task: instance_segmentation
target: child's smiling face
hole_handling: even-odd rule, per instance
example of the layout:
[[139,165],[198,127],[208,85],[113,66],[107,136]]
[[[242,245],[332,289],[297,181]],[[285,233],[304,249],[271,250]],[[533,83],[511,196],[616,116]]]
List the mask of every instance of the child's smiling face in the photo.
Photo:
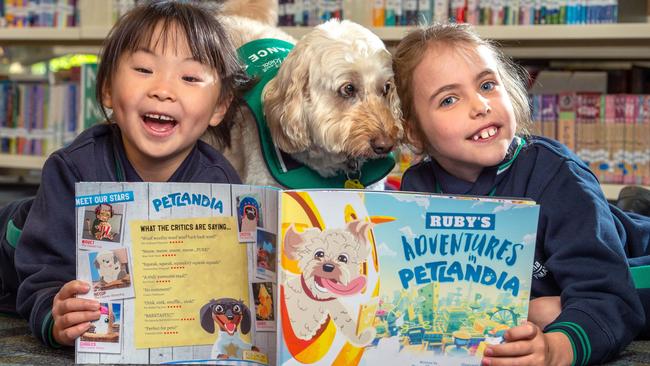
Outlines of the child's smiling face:
[[446,45],[439,45],[428,49],[419,65],[415,68],[413,77],[414,105],[419,125],[428,142],[430,154],[443,168],[456,177],[472,182],[476,179],[484,167],[494,166],[503,160],[516,131],[516,119],[512,104],[498,72],[498,63],[493,54],[485,47],[456,46],[452,48]]
[[217,126],[221,121],[229,104],[229,100],[219,103],[221,83],[219,76],[209,67],[193,59],[185,34],[174,25],[170,25],[165,34],[161,34],[160,23],[155,29],[149,45],[132,53],[126,53],[121,56],[114,76],[104,92],[102,103],[113,110],[113,120],[119,125],[128,159],[144,180],[162,180],[150,177],[142,176],[144,171],[153,171],[157,168],[166,170],[171,175],[187,156],[196,142],[209,126]]

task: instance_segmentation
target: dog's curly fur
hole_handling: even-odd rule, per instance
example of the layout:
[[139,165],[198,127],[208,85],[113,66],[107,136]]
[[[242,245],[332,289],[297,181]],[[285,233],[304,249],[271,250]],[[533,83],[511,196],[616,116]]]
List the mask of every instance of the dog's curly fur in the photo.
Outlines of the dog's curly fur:
[[[325,177],[352,170],[368,159],[384,156],[398,144],[403,135],[399,100],[394,86],[391,56],[380,39],[369,30],[353,22],[333,20],[316,27],[298,41],[275,26],[277,5],[275,1],[263,0],[231,0],[226,3],[220,16],[236,47],[259,38],[274,38],[294,43],[295,47],[284,61],[276,77],[267,84],[263,92],[264,113],[274,142],[278,148]],[[219,146],[245,182],[251,184],[278,185],[268,171],[262,155],[256,124],[251,113],[244,107],[233,127],[230,147]]]

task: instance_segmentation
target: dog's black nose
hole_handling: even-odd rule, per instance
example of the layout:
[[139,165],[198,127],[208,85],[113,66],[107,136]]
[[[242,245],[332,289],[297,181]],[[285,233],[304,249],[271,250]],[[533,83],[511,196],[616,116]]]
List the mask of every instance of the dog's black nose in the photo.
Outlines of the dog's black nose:
[[378,138],[371,140],[370,143],[372,150],[377,154],[385,154],[391,151],[393,147],[393,145],[390,141],[389,139],[383,138]]
[[323,270],[326,272],[332,272],[335,268],[336,267],[332,264],[331,264],[328,263],[323,265]]

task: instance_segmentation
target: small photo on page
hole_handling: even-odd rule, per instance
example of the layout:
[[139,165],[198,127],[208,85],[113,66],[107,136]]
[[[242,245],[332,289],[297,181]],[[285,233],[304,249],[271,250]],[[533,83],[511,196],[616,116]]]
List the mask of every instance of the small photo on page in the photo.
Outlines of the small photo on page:
[[81,247],[88,248],[104,248],[117,247],[121,244],[124,219],[125,205],[117,203],[113,204],[103,203],[98,205],[85,207],[83,212],[84,218],[83,223]]
[[263,226],[261,212],[261,207],[259,197],[253,194],[245,194],[237,197],[237,212],[239,232],[239,242],[256,242],[256,234],[257,228]]
[[259,283],[252,283],[252,287],[255,307],[256,331],[275,331],[275,303],[273,283],[269,282],[261,282]]
[[91,326],[89,330],[82,334],[77,340],[77,351],[82,352],[113,353],[121,353],[121,345],[122,339],[121,334],[122,304],[119,302],[102,302],[100,305],[100,317],[98,320],[91,322]]
[[120,248],[111,250],[85,252],[88,256],[94,297],[98,299],[119,299],[130,298],[134,296],[134,292],[131,277],[132,272],[128,254],[127,248]]
[[255,277],[261,280],[270,280],[275,277],[276,269],[276,257],[277,253],[276,244],[276,234],[258,228],[257,233],[257,239],[255,247],[256,269]]

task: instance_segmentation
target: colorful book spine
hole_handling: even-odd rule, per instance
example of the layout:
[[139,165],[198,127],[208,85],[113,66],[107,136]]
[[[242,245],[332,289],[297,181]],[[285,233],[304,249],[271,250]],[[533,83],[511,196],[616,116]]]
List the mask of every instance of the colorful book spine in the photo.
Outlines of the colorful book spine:
[[650,95],[643,95],[643,122],[641,125],[641,129],[637,137],[641,142],[638,144],[643,146],[641,156],[641,163],[643,174],[642,172],[640,182],[647,186],[650,186],[650,139],[646,137],[650,136]]
[[434,0],[434,21],[437,22],[441,23],[445,23],[449,21],[449,7],[448,0]]
[[574,152],[576,149],[575,122],[575,108],[576,98],[575,93],[570,92],[560,93],[559,99],[558,135],[557,139]]
[[372,15],[372,23],[373,27],[381,27],[385,25],[386,17],[386,0],[373,0]]
[[577,93],[576,118],[576,154],[588,165],[591,170],[595,172],[597,168],[597,136],[596,138],[597,129],[600,119],[600,111],[601,93]]
[[634,156],[635,146],[635,136],[637,132],[636,126],[636,122],[638,115],[638,95],[627,94],[625,101],[624,131],[623,152],[623,176],[622,182],[625,184],[634,184],[636,180],[635,176],[637,168]]
[[417,20],[423,24],[431,24],[433,17],[433,0],[418,0],[418,9]]
[[465,9],[466,10],[466,0],[451,0],[449,13],[450,17],[450,22],[461,23],[466,21]]
[[402,7],[403,12],[403,16],[401,25],[416,25],[418,21],[417,17],[418,13],[418,0],[403,0]]
[[542,97],[542,127],[543,135],[550,138],[554,139],[558,138],[557,130],[558,108],[558,96],[555,94],[543,94]]

